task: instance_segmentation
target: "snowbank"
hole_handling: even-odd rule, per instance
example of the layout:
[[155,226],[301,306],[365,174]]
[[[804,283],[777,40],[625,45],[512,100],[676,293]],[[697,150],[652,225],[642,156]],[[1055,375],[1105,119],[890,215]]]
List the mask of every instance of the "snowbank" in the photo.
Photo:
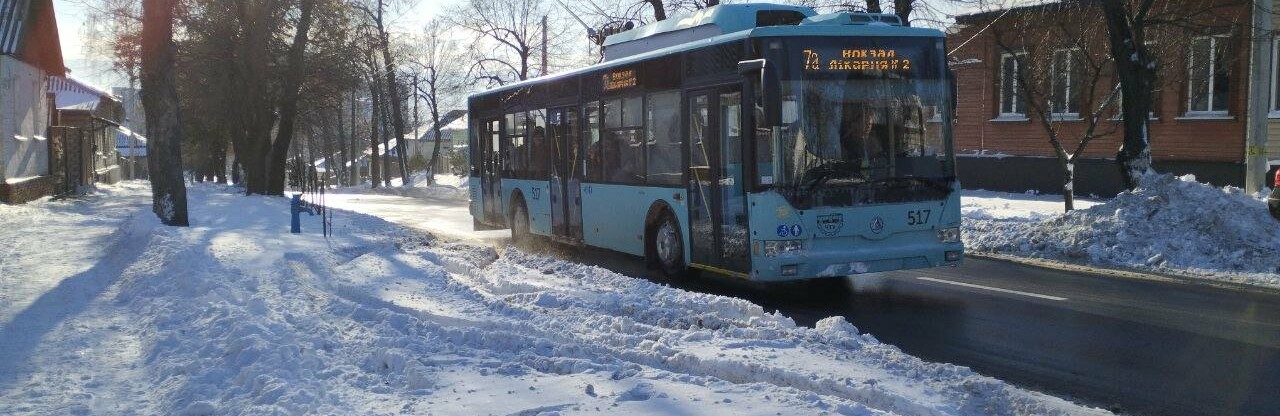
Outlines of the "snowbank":
[[364,185],[353,187],[340,188],[334,191],[340,193],[373,194],[393,195],[427,199],[434,199],[454,201],[467,201],[470,197],[466,178],[452,175],[435,175],[435,184],[429,184],[427,180],[427,173],[419,172],[412,175],[412,182],[410,186],[402,186],[400,177],[391,180],[392,186],[372,188],[368,185]]
[[[741,299],[684,291],[589,266],[508,250],[500,259],[491,247],[438,241],[369,216],[336,213],[334,238],[319,237],[317,219],[305,216],[304,234],[288,235],[286,199],[239,196],[213,185],[191,187],[192,228],[162,227],[147,211],[146,194],[136,189],[116,196],[129,202],[117,210],[101,209],[109,200],[37,205],[0,211],[0,219],[14,228],[0,230],[0,240],[17,248],[79,240],[76,224],[103,229],[68,271],[30,263],[10,264],[0,276],[0,284],[14,285],[25,279],[50,283],[26,294],[36,300],[0,318],[0,407],[10,414],[138,413],[143,414],[586,414],[1069,414],[1097,413],[1050,396],[1024,390],[957,366],[925,362],[863,334],[842,318],[827,318],[810,329]],[[32,232],[49,224],[65,226],[47,234]],[[59,218],[64,208],[77,214]]]
[[1280,223],[1270,217],[1263,202],[1233,187],[1217,188],[1196,182],[1194,176],[1151,175],[1144,178],[1136,190],[1122,193],[1110,201],[1067,213],[1054,215],[1000,216],[979,209],[965,214],[962,233],[967,250],[979,253],[997,253],[1179,274],[1223,281],[1280,287]]

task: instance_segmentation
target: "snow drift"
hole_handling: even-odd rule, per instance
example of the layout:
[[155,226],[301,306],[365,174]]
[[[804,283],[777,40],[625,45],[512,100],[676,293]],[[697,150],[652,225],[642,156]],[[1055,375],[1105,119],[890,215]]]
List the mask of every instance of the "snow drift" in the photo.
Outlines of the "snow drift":
[[1192,175],[1178,177],[1167,175],[1146,175],[1136,190],[1123,192],[1109,202],[1049,217],[1013,218],[996,218],[978,215],[966,215],[963,225],[963,238],[968,250],[980,253],[997,253],[1182,274],[1234,282],[1280,287],[1280,222],[1270,218],[1264,202],[1233,187],[1216,188],[1196,181]]
[[8,263],[0,277],[0,287],[27,287],[22,296],[36,298],[32,306],[0,309],[0,369],[0,407],[7,414],[655,414],[848,414],[861,415],[1034,414],[1038,415],[1102,413],[950,365],[927,362],[861,333],[842,318],[827,318],[811,329],[745,300],[681,290],[601,269],[510,249],[501,256],[487,246],[442,242],[369,216],[337,212],[334,238],[320,237],[316,217],[304,217],[304,234],[287,234],[288,204],[284,198],[244,197],[214,186],[198,185],[189,190],[193,227],[162,227],[147,210],[145,187],[117,196],[130,202],[111,210],[102,199],[0,210],[0,238],[20,259],[79,237],[82,227],[99,226],[92,244],[78,245],[86,255],[65,271],[45,262]]

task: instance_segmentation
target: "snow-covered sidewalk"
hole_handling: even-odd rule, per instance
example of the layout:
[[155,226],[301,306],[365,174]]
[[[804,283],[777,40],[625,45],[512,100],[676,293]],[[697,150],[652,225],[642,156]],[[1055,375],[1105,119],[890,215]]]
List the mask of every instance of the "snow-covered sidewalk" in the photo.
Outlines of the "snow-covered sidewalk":
[[743,300],[684,291],[596,268],[509,250],[500,259],[485,245],[446,243],[370,216],[338,212],[334,239],[318,236],[318,221],[308,217],[302,235],[288,235],[286,199],[241,196],[207,184],[191,188],[192,228],[161,227],[150,213],[145,184],[127,182],[83,201],[43,202],[0,209],[0,250],[8,252],[0,278],[4,303],[0,310],[0,407],[6,414],[224,414],[228,413],[423,414],[1077,414],[1098,412],[949,365],[925,362],[861,334],[841,318],[830,318],[809,329]]
[[968,252],[1050,260],[1108,268],[1120,268],[1169,274],[1182,277],[1280,288],[1280,223],[1270,217],[1262,200],[1256,196],[1245,195],[1237,188],[1216,188],[1196,181],[1193,176],[1149,175],[1135,191],[1122,193],[1112,200],[1076,199],[1076,210],[1063,214],[1061,195],[1010,194],[984,191],[966,191],[962,196],[962,236]]

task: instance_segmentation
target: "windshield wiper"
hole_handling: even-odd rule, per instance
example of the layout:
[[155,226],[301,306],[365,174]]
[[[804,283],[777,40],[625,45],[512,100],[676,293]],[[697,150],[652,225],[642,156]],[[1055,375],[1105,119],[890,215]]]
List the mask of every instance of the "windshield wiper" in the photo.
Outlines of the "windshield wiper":
[[877,180],[876,183],[889,184],[903,183],[922,184],[940,192],[948,194],[954,191],[950,183],[955,179],[950,177],[941,179],[929,177],[918,177],[913,176],[909,177],[896,177]]

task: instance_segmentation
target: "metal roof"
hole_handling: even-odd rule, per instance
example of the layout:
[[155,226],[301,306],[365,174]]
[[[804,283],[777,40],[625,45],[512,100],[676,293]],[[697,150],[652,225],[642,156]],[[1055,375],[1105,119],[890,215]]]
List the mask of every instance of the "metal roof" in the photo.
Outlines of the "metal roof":
[[25,24],[29,19],[30,5],[31,0],[0,0],[0,53],[10,55],[15,54],[19,46]]
[[[518,89],[557,79],[577,76],[599,70],[623,66],[653,58],[719,44],[745,39],[749,37],[822,36],[865,37],[881,36],[902,37],[944,37],[943,32],[935,29],[883,24],[835,24],[822,19],[808,24],[793,26],[769,26],[747,29],[629,56],[555,74],[524,80],[483,91],[473,93],[468,96],[468,100],[494,93]],[[851,13],[836,13],[847,16]]]

